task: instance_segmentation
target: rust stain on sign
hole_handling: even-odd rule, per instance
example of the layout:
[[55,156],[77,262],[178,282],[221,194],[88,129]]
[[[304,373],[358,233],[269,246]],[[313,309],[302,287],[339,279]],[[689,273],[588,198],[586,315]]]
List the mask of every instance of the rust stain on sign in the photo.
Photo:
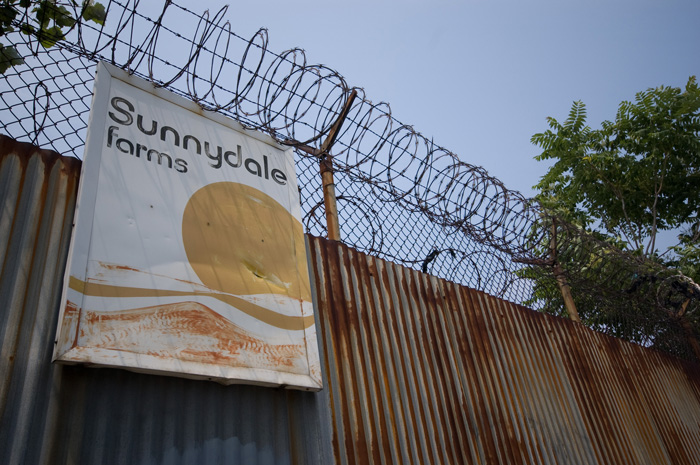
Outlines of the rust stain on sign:
[[[83,311],[79,340],[79,346],[125,351],[165,358],[174,357],[180,360],[215,363],[225,362],[228,366],[245,366],[253,361],[262,366],[276,367],[283,366],[298,371],[307,370],[299,365],[304,347],[298,344],[268,344],[228,320],[206,306],[196,302],[181,302],[172,304],[114,312]],[[173,355],[172,347],[178,348]]]

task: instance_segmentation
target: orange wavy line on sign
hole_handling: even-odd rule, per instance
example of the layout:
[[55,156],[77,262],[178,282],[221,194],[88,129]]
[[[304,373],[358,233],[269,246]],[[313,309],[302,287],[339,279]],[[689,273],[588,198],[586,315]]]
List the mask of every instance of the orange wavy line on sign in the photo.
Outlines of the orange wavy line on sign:
[[70,276],[69,287],[74,290],[88,296],[101,297],[115,297],[119,298],[130,297],[171,297],[178,296],[189,297],[194,296],[211,297],[236,308],[244,313],[269,325],[286,330],[303,330],[311,326],[315,323],[313,315],[300,317],[283,315],[240,298],[232,295],[200,291],[183,291],[129,287],[82,281],[74,276]]

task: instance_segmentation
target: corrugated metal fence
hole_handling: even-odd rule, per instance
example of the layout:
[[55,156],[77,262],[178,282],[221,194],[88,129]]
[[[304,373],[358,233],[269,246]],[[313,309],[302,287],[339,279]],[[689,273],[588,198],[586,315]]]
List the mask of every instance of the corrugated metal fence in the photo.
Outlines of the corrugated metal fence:
[[373,258],[343,246],[320,239],[311,239],[312,268],[317,287],[327,377],[333,404],[335,434],[334,447],[339,463],[369,463],[620,464],[700,464],[700,374],[698,367],[633,344],[597,333],[569,320],[552,317],[425,274]]
[[0,464],[93,464],[344,463],[602,463],[679,464],[700,463],[700,374],[697,366],[588,330],[567,320],[557,319],[357,252],[342,245],[309,237],[311,270],[317,296],[319,333],[326,388],[318,394],[247,386],[222,386],[209,382],[145,375],[119,370],[51,365],[50,360],[80,163],[0,136]]

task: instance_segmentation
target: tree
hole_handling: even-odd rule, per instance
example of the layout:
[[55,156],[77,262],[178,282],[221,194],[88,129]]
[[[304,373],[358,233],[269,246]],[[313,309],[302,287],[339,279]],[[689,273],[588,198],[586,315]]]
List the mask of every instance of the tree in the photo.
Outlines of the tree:
[[[64,1],[50,0],[0,0],[0,38],[17,29],[24,34],[34,36],[45,49],[53,46],[65,36],[77,23],[79,19],[90,21],[103,25],[106,17],[105,7],[101,4],[86,0],[79,5],[75,0]],[[7,45],[0,43],[0,74],[4,74],[9,68],[24,63],[24,59],[13,44]]]
[[[572,287],[584,323],[638,342],[660,344],[659,320],[654,318],[644,301],[620,298],[642,290],[658,296],[658,275],[637,271],[645,260],[678,270],[692,288],[700,277],[700,93],[695,77],[690,77],[684,89],[662,86],[637,93],[634,102],[622,101],[613,121],[604,121],[598,130],[586,126],[586,106],[581,102],[574,102],[567,119],[562,123],[553,118],[547,118],[549,129],[532,137],[531,141],[544,150],[535,159],[555,162],[535,187],[539,192],[536,197],[548,217],[558,218],[568,225],[557,237],[567,247],[558,254],[550,254],[549,271],[533,268],[522,273],[535,280],[531,304],[537,302],[547,312],[561,312],[561,295],[553,284],[552,270],[558,265],[567,271],[567,276],[586,290]],[[658,237],[660,231],[677,231],[679,242],[662,250],[659,246]],[[613,286],[618,286],[618,301],[606,304],[600,298],[600,289]],[[642,260],[637,264],[623,265],[624,257],[607,251],[620,249]],[[672,310],[683,317],[683,324],[692,320],[695,326],[697,315],[688,311],[686,302],[682,310]],[[673,302],[672,306],[681,307],[685,302]],[[625,323],[625,315],[637,315]],[[674,286],[684,286],[682,278]]]

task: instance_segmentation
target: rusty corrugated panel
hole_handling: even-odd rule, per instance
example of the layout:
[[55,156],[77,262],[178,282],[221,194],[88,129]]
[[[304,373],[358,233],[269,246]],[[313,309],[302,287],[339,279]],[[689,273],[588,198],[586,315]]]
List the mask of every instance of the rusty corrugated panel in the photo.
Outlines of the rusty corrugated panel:
[[331,441],[331,417],[327,392],[313,393],[246,386],[223,386],[210,382],[139,374],[121,370],[52,365],[51,356],[80,168],[79,160],[69,158],[0,136],[0,463],[5,464],[237,464],[333,464]]
[[700,463],[700,373],[697,366],[590,330],[570,321],[542,314],[479,292],[371,257],[334,242],[310,238],[310,263],[317,289],[323,349],[334,416],[334,451],[339,464],[415,463],[604,464],[635,463],[674,464]]

